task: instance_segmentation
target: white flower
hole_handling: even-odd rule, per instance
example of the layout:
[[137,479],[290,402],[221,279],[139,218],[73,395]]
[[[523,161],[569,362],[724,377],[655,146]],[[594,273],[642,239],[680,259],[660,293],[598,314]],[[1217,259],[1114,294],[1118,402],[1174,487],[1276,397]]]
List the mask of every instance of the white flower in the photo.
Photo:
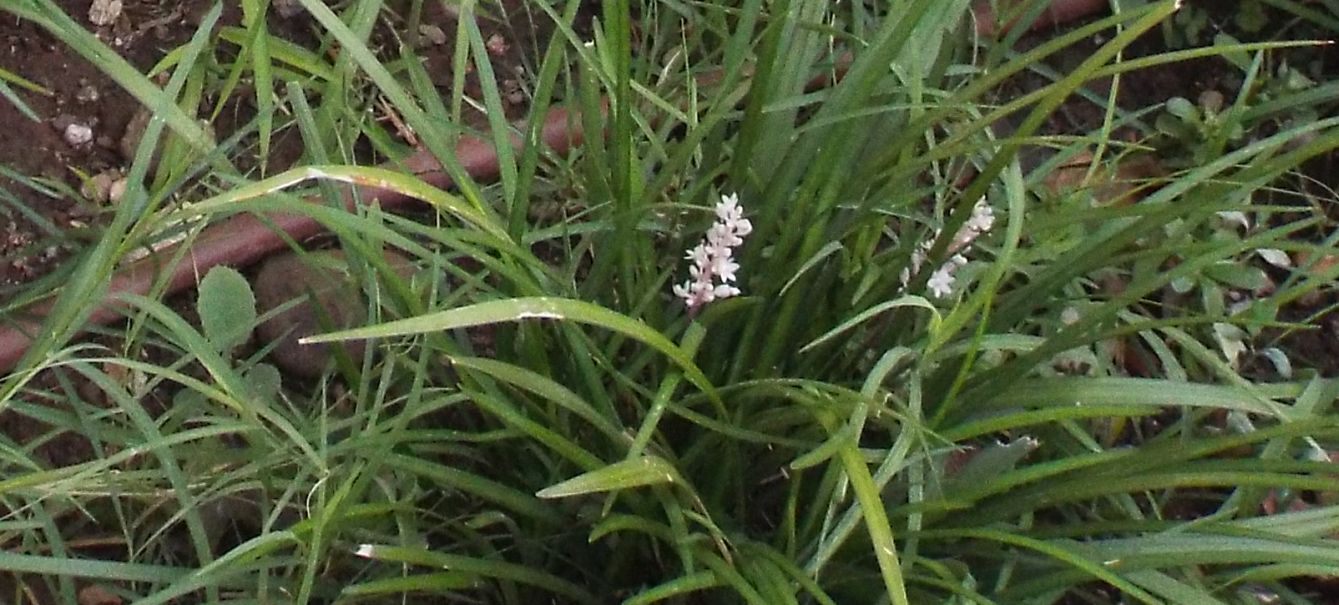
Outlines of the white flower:
[[[736,280],[736,273],[740,266],[727,255],[714,258],[711,265],[712,272],[724,282],[732,282]],[[727,253],[730,250],[726,249]]]
[[709,245],[718,250],[722,248],[726,248],[741,245],[743,240],[735,232],[732,225],[725,223],[716,223],[709,230],[707,236],[707,241]]
[[950,250],[955,252],[966,249],[976,239],[991,229],[995,220],[993,210],[983,198],[977,202],[973,208],[971,216],[955,235]]
[[736,287],[725,284],[717,285],[713,292],[716,298],[725,298],[738,295],[742,292]]
[[[954,273],[969,262],[964,253],[968,251],[974,241],[993,227],[995,219],[993,210],[983,197],[973,207],[971,216],[955,234],[948,248],[951,256],[933,272],[926,285],[930,293],[937,298],[944,298],[952,294],[955,283]],[[903,269],[899,277],[904,288],[909,285],[912,277],[919,273],[929,256],[929,252],[942,234],[941,230],[936,230],[933,237],[919,244],[912,252],[909,266]]]
[[735,235],[741,238],[750,234],[753,229],[751,222],[747,219],[742,218],[733,222],[734,230]]
[[705,244],[700,244],[690,250],[685,256],[686,260],[693,260],[696,266],[704,266],[710,263],[711,253]]
[[951,294],[952,292],[955,279],[950,269],[950,265],[946,264],[935,271],[931,276],[926,285],[930,292],[937,298],[944,298]]
[[739,264],[733,260],[733,247],[741,245],[745,236],[752,232],[752,223],[744,218],[737,194],[723,195],[715,209],[716,221],[708,231],[704,240],[685,254],[685,258],[694,262],[688,269],[692,279],[672,287],[673,293],[682,300],[691,311],[717,299],[740,295],[741,290],[730,283],[736,282]]
[[738,197],[736,193],[722,196],[721,202],[715,207],[715,213],[720,221],[725,223],[738,222],[742,217],[742,209],[738,203]]
[[979,234],[987,232],[992,228],[995,219],[992,208],[982,198],[974,207],[972,216],[966,224],[966,228],[975,231]]

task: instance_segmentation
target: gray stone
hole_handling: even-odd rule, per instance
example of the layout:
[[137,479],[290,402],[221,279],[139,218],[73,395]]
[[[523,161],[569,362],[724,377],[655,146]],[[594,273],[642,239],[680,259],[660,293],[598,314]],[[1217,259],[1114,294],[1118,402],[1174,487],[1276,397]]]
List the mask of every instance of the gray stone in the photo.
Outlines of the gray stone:
[[290,253],[272,257],[261,267],[254,286],[259,313],[265,314],[295,299],[301,301],[258,326],[257,335],[262,345],[278,341],[271,354],[273,362],[288,373],[307,378],[319,377],[333,357],[332,346],[343,346],[352,358],[360,359],[366,345],[361,341],[349,341],[341,345],[323,344],[302,345],[297,342],[300,338],[361,324],[366,318],[366,302],[349,272],[341,252],[326,251],[309,253],[304,256]]
[[[299,345],[298,340],[307,336],[360,326],[365,323],[367,316],[367,302],[342,253],[336,249],[302,254],[286,253],[272,257],[263,264],[254,283],[258,312],[265,314],[293,300],[299,302],[258,326],[256,334],[262,346],[277,342],[271,354],[272,361],[286,373],[306,378],[320,377],[333,357],[333,346],[343,346],[356,363],[360,363],[366,346],[365,341],[349,341],[341,343]],[[407,279],[413,271],[413,265],[400,254],[387,251],[385,257],[395,270]]]

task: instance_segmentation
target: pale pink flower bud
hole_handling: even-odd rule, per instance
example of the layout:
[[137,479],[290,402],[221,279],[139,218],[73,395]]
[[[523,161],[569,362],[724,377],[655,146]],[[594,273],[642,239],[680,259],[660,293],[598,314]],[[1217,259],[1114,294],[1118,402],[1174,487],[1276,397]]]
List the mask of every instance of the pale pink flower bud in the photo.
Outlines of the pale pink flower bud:
[[716,298],[726,298],[740,294],[740,290],[736,287],[725,284],[722,284],[715,287],[713,293]]
[[947,265],[936,270],[931,276],[926,285],[930,292],[937,298],[943,298],[951,294],[955,280],[953,275]]
[[[949,246],[948,250],[952,255],[939,267],[932,274],[926,284],[927,290],[936,298],[943,298],[952,294],[955,282],[954,272],[968,263],[968,258],[964,254],[975,240],[993,227],[995,217],[992,209],[983,198],[976,203],[969,218],[954,236]],[[933,238],[920,243],[912,252],[910,266],[904,269],[900,277],[904,289],[910,282],[911,277],[918,273],[928,258],[928,253],[942,234],[941,230],[936,230]]]
[[750,234],[754,228],[748,219],[743,219],[741,218],[734,222],[734,233],[741,238]]

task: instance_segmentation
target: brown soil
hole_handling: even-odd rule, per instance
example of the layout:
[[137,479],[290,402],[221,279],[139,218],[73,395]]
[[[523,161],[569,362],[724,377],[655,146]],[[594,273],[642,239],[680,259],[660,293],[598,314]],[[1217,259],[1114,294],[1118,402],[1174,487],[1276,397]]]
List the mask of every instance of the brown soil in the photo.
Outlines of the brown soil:
[[[19,95],[40,119],[35,121],[21,113],[12,102],[0,102],[0,163],[18,173],[62,183],[77,191],[82,187],[81,173],[87,177],[128,164],[118,147],[140,105],[132,97],[75,52],[62,45],[44,29],[6,14],[0,22],[0,67],[45,88],[50,94],[19,90]],[[0,205],[0,303],[16,292],[14,287],[51,270],[72,246],[71,235],[87,238],[87,228],[107,210],[69,195],[46,195],[8,179],[0,178],[0,189],[12,196],[9,204]],[[96,27],[88,19],[91,0],[61,0],[58,5],[144,73],[170,49],[187,40],[201,16],[213,4],[207,0],[189,0],[179,3],[161,3],[148,0],[126,0],[120,17],[106,26]],[[66,136],[69,126],[87,126],[93,133],[90,141],[81,143]],[[225,17],[236,22],[236,6]],[[20,206],[32,213],[27,215],[19,210]]]
[[[120,87],[37,25],[5,15],[0,21],[0,68],[32,81],[51,94],[19,90],[19,95],[40,120],[29,119],[12,103],[0,99],[0,165],[18,173],[62,183],[78,191],[82,183],[80,174],[90,177],[109,169],[123,169],[130,163],[119,147],[140,105]],[[88,227],[111,210],[69,195],[47,195],[0,175],[0,305],[18,292],[17,286],[52,270],[76,243],[71,238],[91,238]],[[121,16],[108,26],[96,27],[87,19],[92,0],[57,0],[59,6],[144,73],[168,51],[188,39],[213,2],[204,0],[165,3],[154,0],[125,0]],[[488,8],[493,17],[480,21],[510,118],[523,115],[528,104],[522,76],[537,69],[538,33],[548,17],[528,11],[522,1],[512,0]],[[451,88],[454,17],[440,2],[424,3],[423,30],[448,37],[445,43],[433,44],[430,36],[416,33],[429,75],[445,94]],[[271,31],[297,43],[312,47],[314,26],[302,12],[286,18],[273,9],[269,17]],[[237,100],[214,126],[221,138],[255,114],[244,89],[233,97]],[[279,136],[270,168],[281,168],[299,159],[302,144],[292,136]],[[93,134],[90,142],[70,144],[64,132],[72,125],[89,127]],[[225,3],[222,25],[235,25],[241,20],[237,3]],[[480,89],[476,74],[467,73],[465,92],[479,99]],[[484,126],[483,116],[476,112],[467,116],[474,126]],[[389,31],[379,31],[377,37],[393,48]]]

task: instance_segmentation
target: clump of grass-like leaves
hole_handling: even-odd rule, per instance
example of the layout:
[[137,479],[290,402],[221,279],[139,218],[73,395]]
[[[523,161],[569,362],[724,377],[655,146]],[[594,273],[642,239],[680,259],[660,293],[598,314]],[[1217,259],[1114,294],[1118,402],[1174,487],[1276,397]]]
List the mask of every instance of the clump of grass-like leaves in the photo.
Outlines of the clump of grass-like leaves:
[[[1246,79],[1257,78],[1270,45],[1242,45],[1121,61],[1122,50],[1175,13],[1176,1],[1153,1],[1058,36],[1024,53],[970,35],[967,0],[905,0],[883,10],[817,0],[723,3],[605,1],[585,40],[576,3],[527,2],[524,18],[554,24],[528,85],[536,125],[561,100],[588,136],[570,159],[550,156],[534,130],[507,125],[471,2],[463,5],[456,57],[483,78],[483,99],[439,98],[410,47],[374,52],[368,43],[382,3],[359,0],[338,7],[300,0],[340,58],[283,47],[265,29],[263,2],[250,2],[244,27],[218,34],[210,22],[164,65],[174,77],[160,92],[41,0],[5,8],[41,23],[164,112],[181,156],[177,177],[138,178],[99,242],[76,265],[37,353],[4,384],[5,410],[88,436],[92,460],[63,468],[42,463],[29,445],[4,444],[0,567],[68,599],[78,578],[93,578],[144,604],[187,596],[381,603],[431,594],[486,602],[1053,603],[1070,594],[1085,602],[1235,602],[1266,591],[1305,603],[1287,579],[1336,572],[1338,509],[1328,505],[1266,517],[1261,502],[1339,492],[1329,464],[1314,461],[1339,432],[1330,410],[1339,383],[1306,375],[1264,385],[1242,378],[1214,346],[1223,326],[1271,326],[1279,303],[1320,287],[1336,273],[1296,274],[1275,295],[1232,310],[1210,303],[1164,317],[1162,293],[1189,283],[1206,301],[1256,277],[1244,262],[1259,248],[1319,252],[1296,237],[1321,218],[1269,222],[1241,237],[1208,237],[1225,211],[1261,217],[1298,209],[1252,205],[1252,196],[1339,143],[1339,119],[1284,125],[1152,183],[1135,204],[1096,204],[1082,192],[1056,198],[1040,184],[1064,159],[1095,149],[1100,162],[1140,150],[1109,135],[1119,125],[1150,133],[1145,114],[1109,105],[1104,129],[1063,139],[1036,136],[1045,118],[1087,82],[1154,64],[1231,51],[1247,58]],[[132,296],[124,351],[66,344],[70,333],[118,256],[188,219],[270,210],[311,214],[336,233],[372,301],[370,325],[316,339],[372,338],[376,346],[315,384],[276,380],[261,354],[240,357],[156,299]],[[458,178],[458,193],[436,191],[408,176],[346,165],[352,139],[394,140],[360,110],[383,98]],[[676,294],[722,196],[735,193],[752,228],[728,257],[738,294],[688,308]],[[293,197],[360,177],[425,199],[440,213],[432,225],[384,214],[369,204],[350,214]],[[499,150],[500,183],[485,187],[470,181],[449,154],[465,101],[484,106]],[[241,77],[253,81],[259,118],[218,147],[196,137],[199,89],[226,98]],[[1108,41],[1078,68],[1022,98],[993,100],[998,85],[1067,46],[1100,33]],[[230,159],[267,150],[274,131],[298,128],[311,166],[267,177],[237,171]],[[66,528],[113,537],[122,561],[86,557]],[[406,281],[379,259],[386,245],[404,251],[422,271]],[[1054,160],[1025,171],[1020,149],[1053,148]],[[1125,355],[1141,356],[1152,376],[1131,377]],[[83,399],[74,382],[94,384],[104,406]],[[994,133],[1002,118],[1016,123],[1007,138]],[[196,200],[190,207],[163,203],[172,194]],[[1321,102],[1300,94],[1277,107]]]

